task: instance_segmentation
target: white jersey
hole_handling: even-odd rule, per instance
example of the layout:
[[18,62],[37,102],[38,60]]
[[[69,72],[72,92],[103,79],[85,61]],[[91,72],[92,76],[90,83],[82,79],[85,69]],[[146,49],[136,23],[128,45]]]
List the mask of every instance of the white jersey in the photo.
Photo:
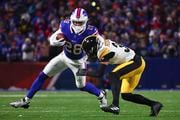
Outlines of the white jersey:
[[135,52],[131,49],[122,45],[112,41],[108,39],[108,40],[103,41],[101,40],[100,39],[98,47],[98,51],[97,55],[99,60],[101,61],[105,55],[106,55],[112,52],[115,54],[108,60],[109,64],[120,64],[128,61],[134,58],[135,54]]

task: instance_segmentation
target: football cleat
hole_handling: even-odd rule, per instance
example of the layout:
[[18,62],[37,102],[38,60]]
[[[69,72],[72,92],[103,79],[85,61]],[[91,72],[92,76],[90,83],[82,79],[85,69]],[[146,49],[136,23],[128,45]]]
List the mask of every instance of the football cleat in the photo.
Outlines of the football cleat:
[[151,106],[151,111],[150,116],[157,116],[161,109],[162,109],[163,105],[161,103],[157,102],[155,104]]
[[20,107],[25,109],[29,108],[30,99],[29,98],[25,99],[27,98],[23,98],[18,101],[12,102],[11,101],[10,105],[15,108],[20,108]]
[[105,90],[103,90],[101,91],[102,97],[101,96],[99,97],[98,98],[100,105],[99,104],[100,108],[108,106],[107,105],[107,94]]
[[100,108],[105,112],[107,112],[112,113],[118,115],[119,113],[119,107],[116,106],[112,104],[111,105],[104,107]]

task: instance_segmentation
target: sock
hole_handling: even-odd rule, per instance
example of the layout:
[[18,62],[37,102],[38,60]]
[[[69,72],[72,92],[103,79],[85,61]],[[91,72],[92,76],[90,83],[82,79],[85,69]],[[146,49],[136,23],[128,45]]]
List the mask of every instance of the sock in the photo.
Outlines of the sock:
[[29,102],[31,99],[27,97],[23,98],[25,99],[25,101]]
[[87,91],[87,92],[96,96],[99,97],[101,92],[98,88],[96,88],[93,84],[88,82],[85,87],[81,88],[79,89],[83,91]]
[[41,72],[33,83],[29,91],[28,92],[27,97],[31,99],[32,99],[35,93],[39,90],[40,90],[43,84],[48,77],[47,75],[42,72]]
[[122,93],[121,95],[124,100],[130,101],[135,103],[142,104],[146,105],[151,106],[155,103],[156,103],[156,102],[149,99],[143,96],[138,94],[126,93]]
[[112,104],[118,107],[119,107],[119,99],[120,91],[121,81],[119,80],[112,80],[110,81],[111,83],[111,87],[113,99]]

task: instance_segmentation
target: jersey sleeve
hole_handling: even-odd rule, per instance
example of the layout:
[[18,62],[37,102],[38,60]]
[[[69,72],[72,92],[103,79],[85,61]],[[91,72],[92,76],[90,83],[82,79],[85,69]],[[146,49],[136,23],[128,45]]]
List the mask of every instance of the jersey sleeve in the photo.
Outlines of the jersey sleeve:
[[63,28],[64,26],[63,21],[61,21],[59,27],[59,29],[63,35]]
[[94,27],[94,31],[93,35],[99,35],[99,33],[96,27]]
[[69,29],[70,21],[69,19],[64,19],[66,20],[63,20],[60,22],[59,29],[61,29],[62,34],[64,34],[68,31],[66,31],[68,27]]
[[100,50],[99,48],[98,53],[98,59],[101,61],[105,55],[106,55],[110,52],[110,48],[107,46],[106,46],[104,41],[99,41]]
[[105,48],[102,48],[99,50],[98,57],[100,59],[104,56],[109,53],[109,48],[107,47],[103,47]]
[[86,30],[89,36],[90,35],[95,35],[99,34],[99,33],[96,27],[91,25],[87,25],[87,29]]
[[109,59],[113,58],[115,54],[115,52],[111,51],[110,48],[110,44],[109,40],[100,40],[99,42],[100,44],[99,45],[100,49],[98,51],[98,58],[101,62],[105,62],[109,61]]

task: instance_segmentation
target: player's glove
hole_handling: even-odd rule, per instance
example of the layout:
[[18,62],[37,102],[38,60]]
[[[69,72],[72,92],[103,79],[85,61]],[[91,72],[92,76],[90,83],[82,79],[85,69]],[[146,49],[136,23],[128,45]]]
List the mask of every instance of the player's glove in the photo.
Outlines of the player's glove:
[[106,62],[110,60],[109,59],[113,58],[115,54],[115,52],[111,52],[107,54],[103,57],[102,57],[100,61],[102,62]]
[[78,69],[77,73],[75,74],[78,76],[86,76],[87,74],[87,69]]

